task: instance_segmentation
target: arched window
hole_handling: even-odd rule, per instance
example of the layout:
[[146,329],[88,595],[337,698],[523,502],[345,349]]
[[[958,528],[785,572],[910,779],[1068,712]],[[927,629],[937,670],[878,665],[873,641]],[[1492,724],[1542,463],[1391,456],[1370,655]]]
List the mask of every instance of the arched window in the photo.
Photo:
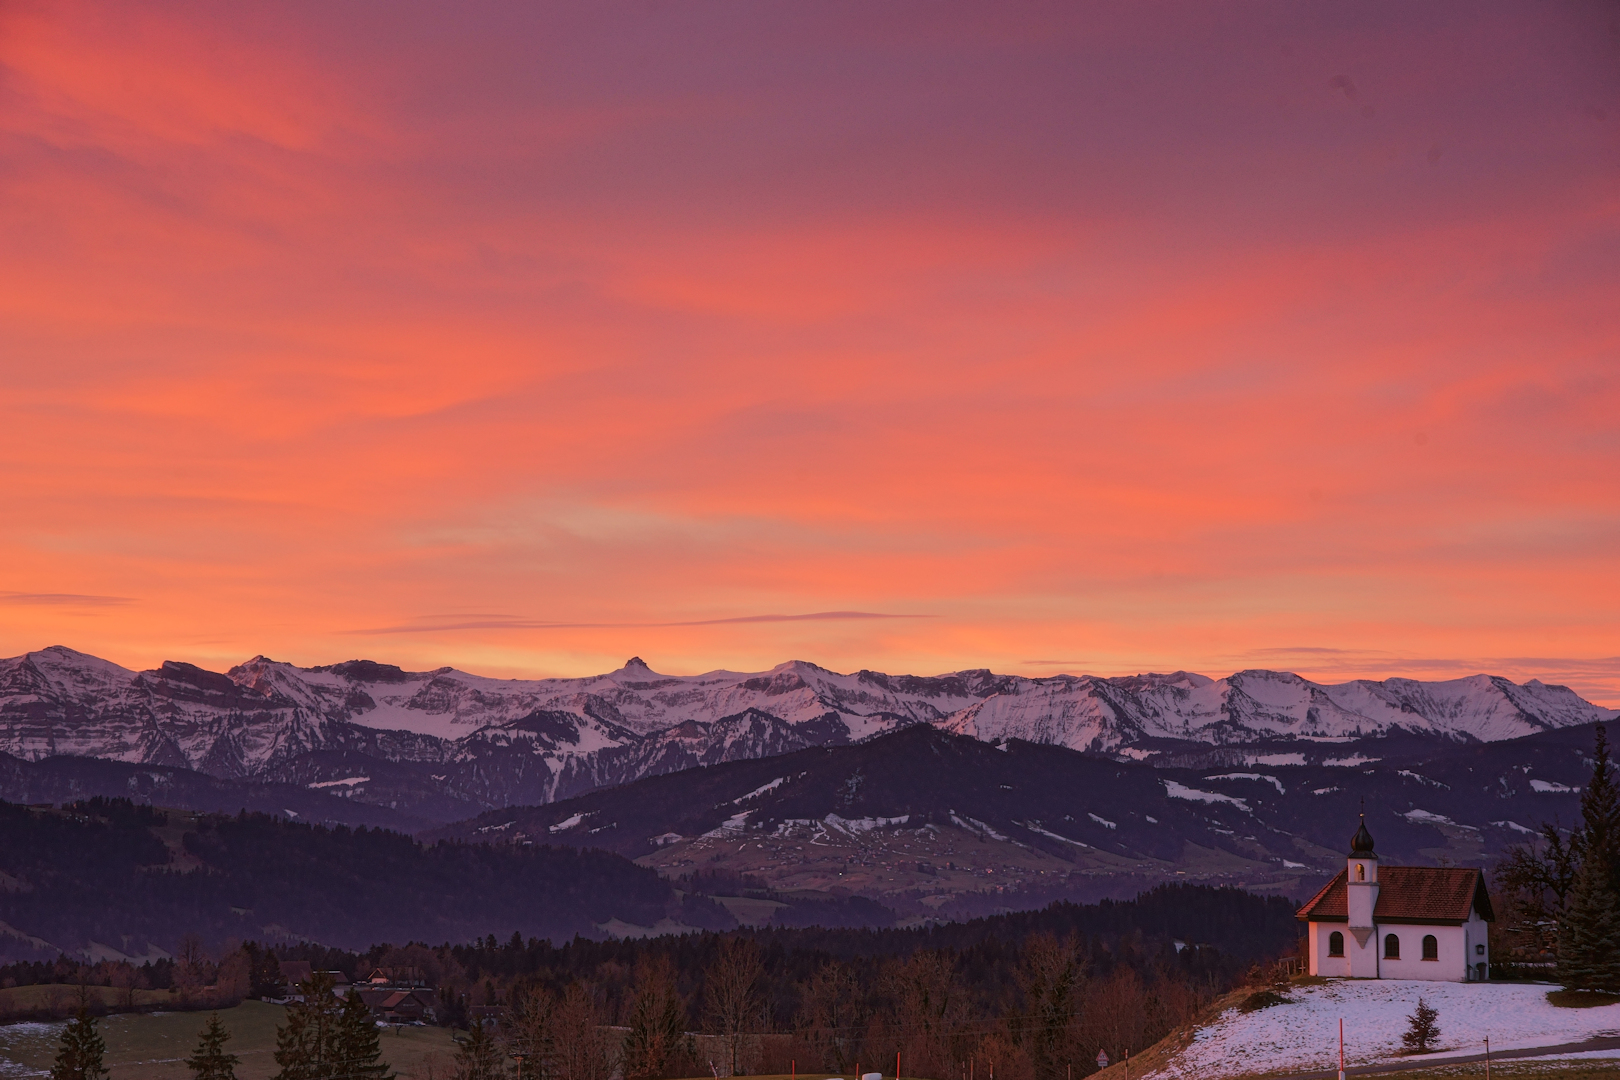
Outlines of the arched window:
[[1356,864],[1356,877],[1357,881],[1364,881],[1366,875],[1365,864]]
[[1422,959],[1428,961],[1438,961],[1438,945],[1437,938],[1433,935],[1425,935],[1422,940]]
[[1400,959],[1400,944],[1398,936],[1394,933],[1386,935],[1384,942],[1385,948],[1384,955],[1384,959]]
[[1329,938],[1329,951],[1328,955],[1331,957],[1344,957],[1344,935],[1340,932],[1332,932]]

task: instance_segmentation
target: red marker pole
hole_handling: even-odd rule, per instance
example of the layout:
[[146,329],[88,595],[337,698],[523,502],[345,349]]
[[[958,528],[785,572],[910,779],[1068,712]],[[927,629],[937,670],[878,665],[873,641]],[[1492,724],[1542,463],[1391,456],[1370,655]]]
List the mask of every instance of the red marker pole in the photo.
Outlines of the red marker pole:
[[1344,1051],[1343,1022],[1342,1017],[1339,1022],[1339,1063],[1338,1080],[1344,1080],[1345,1076],[1344,1067]]

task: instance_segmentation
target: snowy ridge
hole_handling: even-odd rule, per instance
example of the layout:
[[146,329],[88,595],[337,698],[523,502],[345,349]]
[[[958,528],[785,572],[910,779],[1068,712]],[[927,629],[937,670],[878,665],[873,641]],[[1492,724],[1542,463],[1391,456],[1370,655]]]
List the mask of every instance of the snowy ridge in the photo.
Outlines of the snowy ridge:
[[[355,796],[382,799],[373,760],[431,767],[431,782],[473,807],[546,802],[610,784],[690,767],[854,742],[919,722],[996,743],[1012,738],[1134,758],[1152,755],[1146,743],[1223,746],[1291,741],[1302,747],[1398,734],[1490,742],[1613,717],[1563,687],[1483,675],[1432,683],[1403,679],[1322,685],[1289,673],[1244,670],[1221,680],[1186,672],[1111,678],[1063,675],[1035,679],[974,670],[924,677],[865,671],[842,674],[797,660],[760,673],[658,674],[636,657],[614,672],[574,679],[500,680],[443,668],[419,673],[365,660],[305,669],[259,656],[221,674],[174,661],[141,673],[59,646],[0,661],[0,751],[28,760],[67,755],[184,767],[219,777],[330,785],[364,774],[374,780]],[[1254,764],[1290,764],[1297,755],[1260,754]],[[1346,765],[1378,760],[1348,755]]]

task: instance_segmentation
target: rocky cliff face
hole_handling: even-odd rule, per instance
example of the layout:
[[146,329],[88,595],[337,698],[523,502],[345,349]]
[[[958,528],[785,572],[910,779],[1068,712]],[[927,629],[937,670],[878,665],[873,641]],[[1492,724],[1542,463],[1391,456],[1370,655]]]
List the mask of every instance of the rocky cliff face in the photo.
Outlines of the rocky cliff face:
[[811,746],[842,745],[920,722],[990,742],[1009,738],[1146,760],[1212,748],[1298,748],[1318,756],[1339,741],[1396,737],[1491,742],[1613,717],[1563,687],[1485,676],[1429,683],[1400,679],[1324,685],[1285,672],[1245,671],[1220,680],[1183,672],[1106,679],[1068,675],[1032,679],[977,670],[928,677],[833,672],[797,660],[763,673],[714,672],[693,676],[662,676],[637,659],[608,674],[578,679],[496,680],[445,668],[417,673],[365,660],[307,669],[257,657],[222,674],[172,661],[153,671],[135,672],[62,646],[0,661],[0,751],[25,760],[71,756],[186,768],[222,779],[291,783],[436,819],[489,807],[549,802],[601,787],[696,766],[776,755]]

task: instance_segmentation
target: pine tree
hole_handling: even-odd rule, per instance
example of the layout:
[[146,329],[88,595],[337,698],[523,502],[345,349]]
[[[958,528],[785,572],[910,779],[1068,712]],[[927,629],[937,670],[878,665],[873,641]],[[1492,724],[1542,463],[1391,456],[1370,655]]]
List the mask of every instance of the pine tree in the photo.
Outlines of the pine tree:
[[221,1023],[218,1014],[214,1013],[200,1033],[198,1044],[194,1054],[184,1062],[194,1075],[194,1080],[236,1080],[234,1069],[239,1062],[238,1056],[224,1052],[223,1045],[231,1036]]
[[1569,845],[1579,853],[1579,867],[1559,926],[1558,967],[1559,980],[1569,989],[1620,991],[1620,799],[1610,767],[1609,750],[1604,725],[1596,726],[1593,777],[1581,795],[1581,824]]
[[380,1040],[375,1020],[359,994],[351,988],[345,999],[335,1027],[331,1058],[337,1070],[337,1075],[352,1080],[393,1080],[394,1075],[387,1064],[381,1060]]
[[474,1020],[468,1038],[460,1043],[455,1060],[455,1080],[505,1080],[508,1071],[500,1049],[481,1021]]
[[1409,1018],[1409,1028],[1402,1038],[1403,1044],[1409,1052],[1426,1053],[1439,1038],[1440,1031],[1436,1024],[1438,1013],[1420,996],[1416,1010]]
[[86,1006],[81,1004],[74,1020],[64,1029],[59,1052],[50,1073],[50,1080],[107,1080],[109,1073],[103,1064],[105,1045]]
[[281,1068],[272,1080],[326,1080],[338,1075],[334,1068],[334,1052],[342,1007],[333,994],[333,981],[330,975],[316,973],[310,980],[296,988],[305,1000],[289,1004],[286,1023],[278,1028],[275,1060]]

